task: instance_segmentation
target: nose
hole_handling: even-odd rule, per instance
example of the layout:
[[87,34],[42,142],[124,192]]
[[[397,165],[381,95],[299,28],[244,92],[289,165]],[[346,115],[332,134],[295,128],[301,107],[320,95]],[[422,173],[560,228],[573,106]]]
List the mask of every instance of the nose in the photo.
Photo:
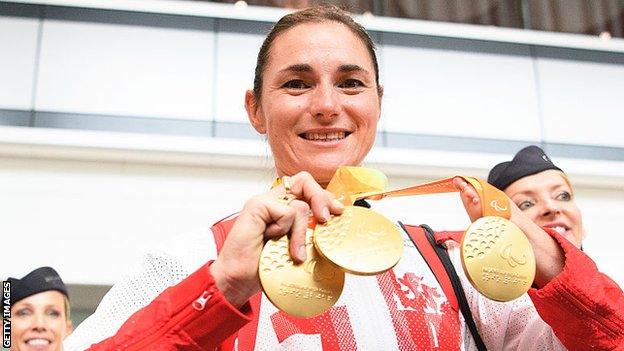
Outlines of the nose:
[[33,315],[32,324],[32,329],[33,329],[37,331],[42,331],[46,329],[46,322],[45,315],[43,314],[37,313]]
[[319,121],[322,123],[327,123],[332,121],[339,114],[340,108],[339,92],[334,88],[332,84],[324,84],[318,84],[315,89],[310,106],[312,115]]
[[560,213],[560,209],[557,203],[552,199],[548,199],[542,202],[541,212],[541,216],[546,217],[548,217],[556,215]]

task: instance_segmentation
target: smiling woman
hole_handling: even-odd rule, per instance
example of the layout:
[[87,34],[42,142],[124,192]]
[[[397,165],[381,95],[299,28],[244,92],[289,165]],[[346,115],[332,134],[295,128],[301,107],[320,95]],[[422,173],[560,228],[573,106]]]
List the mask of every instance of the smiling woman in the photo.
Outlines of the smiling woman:
[[580,249],[585,235],[585,230],[583,226],[581,213],[574,199],[574,193],[570,181],[563,171],[553,163],[543,150],[536,146],[529,146],[519,151],[511,161],[501,163],[494,167],[489,174],[488,181],[499,189],[504,191],[517,206],[532,220],[541,227],[550,228],[570,241]]
[[[261,78],[255,80],[254,90],[246,93],[245,105],[252,125],[260,134],[266,134],[274,156],[278,176],[292,175],[305,170],[315,175],[315,179],[322,185],[327,184],[339,165],[359,165],[373,145],[381,108],[381,88],[378,82],[378,67],[370,38],[353,35],[355,30],[340,22],[312,23],[302,24],[268,37],[260,52],[258,70]],[[271,65],[263,67],[265,63],[262,59],[270,46]],[[287,28],[285,23],[279,28]]]
[[33,271],[21,279],[11,278],[7,279],[11,284],[11,351],[26,351],[30,350],[47,351],[62,351],[62,340],[72,332],[72,324],[69,318],[69,304],[67,291],[63,282],[55,270],[49,267],[42,267]]

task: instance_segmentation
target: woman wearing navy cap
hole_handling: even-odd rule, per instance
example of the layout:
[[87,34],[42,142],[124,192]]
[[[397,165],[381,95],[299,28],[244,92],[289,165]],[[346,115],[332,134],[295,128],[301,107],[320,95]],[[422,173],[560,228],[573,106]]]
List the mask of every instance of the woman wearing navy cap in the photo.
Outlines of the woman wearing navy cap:
[[567,239],[580,249],[585,232],[583,227],[581,213],[574,200],[573,188],[568,178],[562,170],[553,163],[543,150],[533,145],[520,150],[511,161],[504,162],[497,165],[490,171],[488,182],[506,193],[513,202],[529,217],[537,224],[543,227],[552,229]]
[[[569,307],[579,315],[584,308],[600,312],[600,320],[591,320],[587,317],[583,324],[570,323],[568,337],[579,328],[586,330],[595,330],[599,328],[613,328],[609,334],[611,339],[605,338],[594,348],[624,350],[624,332],[617,324],[622,322],[622,311],[624,311],[624,296],[622,291],[614,281],[604,274],[599,272],[594,262],[580,250],[585,233],[581,213],[574,200],[573,188],[566,174],[550,160],[541,148],[533,145],[520,150],[511,161],[503,162],[493,167],[488,176],[488,182],[506,193],[522,212],[534,222],[552,234],[560,243],[566,257],[566,262],[584,262],[571,270],[571,264],[565,265],[558,281],[550,283],[541,289],[541,295],[553,294],[556,290],[583,291]],[[562,322],[562,315],[555,306],[541,306],[540,315],[550,325]],[[579,339],[577,345],[584,345],[585,340]]]
[[72,332],[72,323],[70,319],[68,294],[65,285],[56,271],[49,267],[41,267],[28,274],[21,279],[10,278],[6,281],[11,282],[11,310],[11,351],[23,351],[27,350],[48,351],[62,350],[62,340]]

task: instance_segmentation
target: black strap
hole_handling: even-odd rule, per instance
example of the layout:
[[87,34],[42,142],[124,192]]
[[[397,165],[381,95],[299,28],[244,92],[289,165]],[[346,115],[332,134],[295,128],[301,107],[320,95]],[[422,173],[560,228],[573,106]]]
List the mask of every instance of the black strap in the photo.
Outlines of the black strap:
[[461,312],[479,351],[486,351],[487,349],[478,331],[468,304],[461,282],[445,248],[437,244],[433,230],[426,225],[421,225],[426,235],[428,240],[442,263],[448,275],[456,295]]
[[353,205],[356,206],[367,208],[371,208],[370,202],[369,204],[366,200],[360,199],[358,200],[356,200]]

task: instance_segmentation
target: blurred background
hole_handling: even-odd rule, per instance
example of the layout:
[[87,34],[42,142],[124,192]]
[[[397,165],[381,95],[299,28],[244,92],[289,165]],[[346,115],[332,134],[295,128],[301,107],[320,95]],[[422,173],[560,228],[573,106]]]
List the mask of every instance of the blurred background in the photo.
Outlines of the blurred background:
[[[263,37],[274,21],[290,10],[321,2],[312,1],[50,0],[0,1],[0,196],[1,278],[22,276],[38,266],[52,265],[69,285],[75,325],[92,312],[103,294],[144,251],[174,235],[202,228],[238,210],[248,196],[265,191],[274,177],[268,144],[249,127],[243,105],[244,91],[252,86],[256,55]],[[509,158],[524,145],[539,144],[570,177],[574,184],[588,234],[584,247],[600,268],[624,287],[624,236],[619,230],[624,213],[624,38],[624,0],[434,0],[354,1],[328,1],[358,13],[357,20],[370,30],[378,46],[381,80],[385,90],[378,141],[366,164],[386,172],[393,188],[457,174],[485,177],[492,166]],[[465,229],[469,223],[456,193],[387,200],[373,206],[416,224],[426,223],[439,230]]]

